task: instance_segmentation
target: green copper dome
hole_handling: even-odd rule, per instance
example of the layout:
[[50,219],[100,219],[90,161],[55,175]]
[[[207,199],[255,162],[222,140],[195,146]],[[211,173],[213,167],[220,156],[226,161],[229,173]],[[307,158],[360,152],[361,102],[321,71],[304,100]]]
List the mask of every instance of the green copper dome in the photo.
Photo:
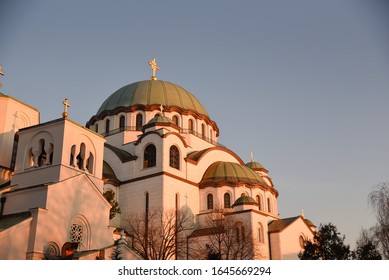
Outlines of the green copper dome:
[[237,199],[234,203],[232,207],[240,205],[258,205],[258,204],[252,197],[245,195],[243,195]]
[[223,162],[219,161],[210,165],[205,172],[202,179],[201,184],[207,185],[217,183],[242,184],[256,185],[258,184],[266,186],[266,184],[262,177],[261,177],[255,172],[251,169],[243,165],[237,163],[229,162]]
[[130,107],[136,105],[157,105],[161,104],[166,107],[171,107],[176,106],[186,110],[192,110],[202,115],[208,116],[208,113],[198,100],[189,92],[183,88],[173,83],[159,80],[146,80],[133,83],[125,86],[119,89],[106,99],[99,109],[96,115],[98,115],[105,111],[110,111],[120,107]]

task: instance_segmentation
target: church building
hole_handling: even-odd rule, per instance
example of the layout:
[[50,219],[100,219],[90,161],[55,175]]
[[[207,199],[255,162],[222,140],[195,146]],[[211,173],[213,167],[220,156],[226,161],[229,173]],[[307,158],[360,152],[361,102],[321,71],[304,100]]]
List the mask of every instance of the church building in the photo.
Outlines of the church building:
[[235,152],[218,143],[219,129],[199,100],[187,90],[174,83],[157,79],[156,72],[159,68],[154,59],[148,62],[152,70],[151,79],[136,82],[123,86],[108,97],[84,126],[71,120],[69,100],[65,99],[62,118],[41,123],[38,109],[0,92],[0,259],[246,259],[296,259],[306,240],[313,238],[316,226],[303,215],[281,218],[278,211],[278,192],[266,168],[252,158],[247,164]]

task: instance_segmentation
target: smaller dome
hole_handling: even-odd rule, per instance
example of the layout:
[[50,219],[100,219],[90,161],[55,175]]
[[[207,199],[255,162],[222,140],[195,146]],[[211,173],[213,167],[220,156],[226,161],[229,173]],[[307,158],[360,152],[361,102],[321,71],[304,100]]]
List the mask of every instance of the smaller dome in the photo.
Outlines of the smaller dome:
[[170,118],[163,116],[159,115],[155,117],[148,122],[147,125],[159,123],[164,123],[176,125],[175,124]]
[[254,161],[251,161],[245,164],[245,165],[251,169],[255,171],[262,171],[267,172],[269,171],[265,169],[264,166],[259,163]]
[[166,126],[173,127],[177,129],[179,129],[179,128],[174,121],[169,118],[164,116],[158,115],[152,119],[145,125],[143,126],[142,131],[145,132],[145,130],[151,127],[160,126]]
[[238,198],[232,206],[233,207],[240,205],[258,205],[258,203],[251,197],[246,195],[242,195],[242,196]]
[[239,184],[258,185],[267,186],[267,185],[263,178],[254,171],[246,166],[237,163],[217,161],[209,166],[205,172],[201,181],[201,185],[207,186],[208,185],[222,184],[226,184],[234,185]]

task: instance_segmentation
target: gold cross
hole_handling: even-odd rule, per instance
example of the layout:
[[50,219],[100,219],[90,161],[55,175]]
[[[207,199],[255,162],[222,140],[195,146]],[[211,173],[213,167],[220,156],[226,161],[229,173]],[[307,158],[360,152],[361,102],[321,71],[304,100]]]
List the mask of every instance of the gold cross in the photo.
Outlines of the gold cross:
[[[4,76],[5,74],[2,70],[2,65],[0,65],[0,75]],[[0,81],[0,89],[2,87],[2,83]]]
[[161,113],[164,117],[164,107],[161,103],[160,108]]
[[151,66],[152,70],[152,75],[151,80],[157,80],[156,75],[156,70],[160,70],[160,67],[157,65],[156,60],[154,57],[151,61],[148,61],[148,64]]
[[68,117],[68,113],[67,110],[70,106],[68,102],[68,98],[66,98],[64,102],[63,100],[64,109],[63,114],[62,112],[63,118],[67,118]]

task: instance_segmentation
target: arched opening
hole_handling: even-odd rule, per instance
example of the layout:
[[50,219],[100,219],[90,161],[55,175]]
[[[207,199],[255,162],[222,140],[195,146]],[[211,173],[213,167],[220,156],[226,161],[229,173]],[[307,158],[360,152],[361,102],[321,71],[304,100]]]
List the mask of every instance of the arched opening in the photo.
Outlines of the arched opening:
[[123,116],[120,116],[119,123],[119,128],[120,132],[124,131],[125,129],[125,116],[121,115]]
[[192,119],[189,119],[188,122],[188,127],[189,133],[194,134],[195,130],[194,132],[194,123]]
[[142,130],[143,122],[143,118],[142,114],[137,114],[136,117],[136,129],[137,131],[141,131]]
[[169,161],[169,165],[174,168],[179,170],[180,168],[180,155],[179,151],[177,147],[173,145],[173,146],[170,147],[169,156],[170,160]]
[[230,195],[229,193],[225,193],[224,196],[224,208],[231,208],[231,202]]
[[108,118],[105,123],[105,135],[108,136],[109,135],[110,127],[110,121]]
[[149,144],[145,149],[144,153],[144,157],[143,168],[147,168],[151,167],[156,166],[156,148],[153,144]]
[[179,126],[179,120],[178,116],[174,115],[172,119],[174,123],[178,126]]
[[207,197],[207,209],[209,210],[213,209],[213,196],[212,194],[208,194]]

